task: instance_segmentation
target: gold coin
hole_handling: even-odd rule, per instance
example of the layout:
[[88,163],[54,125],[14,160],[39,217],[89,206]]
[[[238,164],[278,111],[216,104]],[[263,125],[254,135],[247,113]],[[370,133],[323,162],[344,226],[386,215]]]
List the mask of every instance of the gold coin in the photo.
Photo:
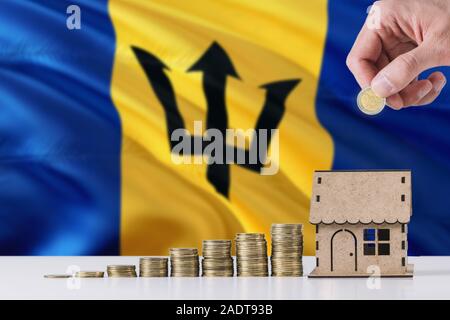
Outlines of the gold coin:
[[237,276],[241,277],[244,276],[268,276],[267,242],[263,233],[238,233],[235,238],[236,246],[236,262]]
[[140,257],[139,272],[139,277],[168,277],[168,257]]
[[279,277],[289,276],[296,277],[302,276],[303,272],[302,258],[303,246],[302,224],[272,224],[271,230],[272,246],[271,267],[272,265],[272,276]]
[[137,276],[135,268],[135,265],[108,265],[107,267],[107,271],[108,277],[135,277]]
[[386,102],[386,98],[378,97],[370,87],[369,87],[362,90],[358,95],[357,100],[357,104],[360,110],[364,113],[368,115],[375,115],[380,113],[384,109]]
[[104,272],[100,271],[80,271],[75,273],[75,277],[84,278],[103,278],[104,276]]
[[203,240],[203,246],[202,251],[203,255],[202,264],[202,276],[209,277],[228,277],[233,276],[234,272],[233,265],[233,260],[231,256],[231,247],[232,241],[227,239],[225,240]]
[[135,270],[135,266],[133,265],[108,265],[107,268],[108,271],[133,271]]
[[49,275],[44,275],[44,278],[51,278],[55,279],[59,278],[60,279],[73,277],[71,275],[67,274],[47,274]]
[[170,265],[171,263],[170,275],[173,277],[199,277],[199,263],[198,248],[169,248],[170,256]]

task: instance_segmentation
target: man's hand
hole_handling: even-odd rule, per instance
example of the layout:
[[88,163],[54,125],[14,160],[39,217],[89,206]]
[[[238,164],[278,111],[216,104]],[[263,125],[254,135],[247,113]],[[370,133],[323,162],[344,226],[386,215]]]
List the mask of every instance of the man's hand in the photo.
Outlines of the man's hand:
[[447,80],[442,72],[433,72],[427,79],[419,80],[417,76],[424,71],[433,67],[450,65],[450,0],[382,0],[374,3],[372,10],[376,10],[380,15],[379,28],[374,28],[373,16],[369,16],[359,34],[347,59],[347,65],[362,88],[371,86],[376,94],[387,98],[388,105],[396,110],[409,106],[427,105],[438,97]]

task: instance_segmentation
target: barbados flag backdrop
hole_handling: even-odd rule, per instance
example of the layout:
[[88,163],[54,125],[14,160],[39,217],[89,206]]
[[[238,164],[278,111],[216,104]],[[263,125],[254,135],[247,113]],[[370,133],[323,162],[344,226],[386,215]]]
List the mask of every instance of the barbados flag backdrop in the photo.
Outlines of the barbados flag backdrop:
[[[413,169],[413,217],[409,229],[409,255],[450,255],[450,92],[446,89],[432,106],[393,111],[387,110],[375,117],[365,116],[357,110],[355,100],[359,87],[345,66],[345,58],[366,16],[366,10],[372,1],[348,0],[96,0],[2,0],[0,4],[0,255],[166,255],[169,247],[200,247],[202,239],[232,239],[237,232],[265,232],[268,237],[273,222],[304,222],[305,255],[314,255],[314,231],[308,220],[313,171],[331,169]],[[217,103],[223,107],[221,121],[210,120],[221,127],[249,129],[270,123],[279,129],[280,171],[274,175],[263,175],[244,166],[230,165],[225,176],[209,176],[206,164],[176,164],[172,161],[169,134],[174,127],[182,126],[192,133],[195,121],[207,121]],[[68,29],[66,23],[70,4],[80,7],[81,29]]]

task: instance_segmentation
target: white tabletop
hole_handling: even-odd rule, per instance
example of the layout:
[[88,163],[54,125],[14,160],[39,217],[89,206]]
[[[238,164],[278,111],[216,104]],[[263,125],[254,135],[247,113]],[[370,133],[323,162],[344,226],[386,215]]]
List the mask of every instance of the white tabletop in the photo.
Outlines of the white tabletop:
[[[360,278],[337,279],[279,278],[272,277],[262,278],[139,278],[69,279],[46,279],[42,275],[55,273],[59,274],[79,270],[105,270],[107,264],[139,264],[139,257],[0,257],[0,299],[177,299],[181,300],[196,299],[326,299],[450,299],[450,257],[417,257],[409,258],[409,263],[415,264],[415,274],[413,279],[400,279],[384,278],[375,280]],[[314,267],[314,257],[304,257],[304,270],[307,275]]]

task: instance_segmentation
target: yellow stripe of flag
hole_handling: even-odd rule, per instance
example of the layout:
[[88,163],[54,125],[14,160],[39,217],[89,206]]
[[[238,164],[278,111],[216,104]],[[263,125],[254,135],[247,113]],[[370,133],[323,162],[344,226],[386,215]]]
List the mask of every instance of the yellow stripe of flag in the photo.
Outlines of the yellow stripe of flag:
[[[109,9],[116,33],[116,51],[112,83],[112,96],[121,118],[123,134],[122,156],[121,241],[121,255],[166,254],[169,247],[201,246],[201,239],[233,238],[236,232],[265,232],[268,238],[271,224],[275,222],[300,222],[305,224],[305,254],[314,254],[313,229],[307,222],[313,169],[330,169],[333,153],[332,139],[319,123],[315,111],[315,100],[327,27],[327,5],[325,0],[190,0],[110,0]],[[217,42],[227,52],[241,79],[227,78],[226,99],[230,128],[253,129],[264,102],[265,94],[262,84],[301,77],[302,81],[290,94],[286,103],[286,112],[279,126],[280,171],[274,176],[263,176],[231,164],[231,179],[229,199],[219,194],[207,180],[205,165],[176,165],[171,160],[166,121],[163,108],[131,48],[135,46],[145,49],[165,63],[170,69],[165,71],[176,93],[176,100],[188,130],[193,131],[194,120],[206,121],[206,102],[202,84],[202,74],[186,72],[205,52],[213,42]]]

